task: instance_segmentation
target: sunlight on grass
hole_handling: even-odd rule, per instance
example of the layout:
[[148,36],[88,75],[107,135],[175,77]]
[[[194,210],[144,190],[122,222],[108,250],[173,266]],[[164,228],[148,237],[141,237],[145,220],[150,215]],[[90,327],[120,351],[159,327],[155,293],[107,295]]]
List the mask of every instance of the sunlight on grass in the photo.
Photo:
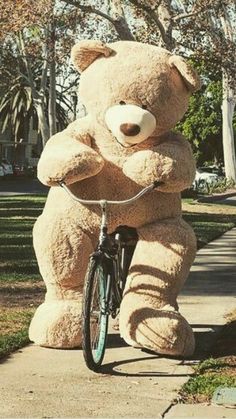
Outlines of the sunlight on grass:
[[28,329],[30,321],[35,310],[33,309],[22,309],[8,308],[4,307],[6,308],[1,308],[0,315],[0,358],[5,356],[15,350],[20,348],[25,345],[29,343],[28,333]]

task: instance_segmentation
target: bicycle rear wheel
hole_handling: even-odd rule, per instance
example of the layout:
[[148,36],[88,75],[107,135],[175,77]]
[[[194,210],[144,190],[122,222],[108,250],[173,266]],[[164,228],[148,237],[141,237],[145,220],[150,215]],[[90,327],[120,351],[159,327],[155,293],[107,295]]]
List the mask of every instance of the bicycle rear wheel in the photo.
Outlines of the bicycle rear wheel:
[[109,299],[109,288],[110,286],[107,273],[101,259],[97,258],[91,258],[89,264],[86,276],[83,297],[83,304],[82,343],[83,353],[86,364],[88,368],[94,371],[98,370],[102,363],[105,351],[109,316],[107,299]]

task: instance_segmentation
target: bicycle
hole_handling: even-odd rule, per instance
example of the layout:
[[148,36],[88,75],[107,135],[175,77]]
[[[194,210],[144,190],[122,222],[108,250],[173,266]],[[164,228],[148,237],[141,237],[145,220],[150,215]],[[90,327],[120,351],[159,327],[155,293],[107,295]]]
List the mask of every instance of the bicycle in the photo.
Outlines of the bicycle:
[[118,315],[129,267],[138,238],[136,229],[128,226],[119,226],[113,234],[108,234],[107,213],[107,209],[108,205],[129,205],[147,193],[164,183],[157,181],[143,189],[133,197],[129,199],[120,201],[96,200],[87,200],[76,197],[65,184],[62,180],[59,184],[74,200],[85,205],[100,205],[102,213],[99,238],[97,247],[90,257],[85,278],[82,307],[82,344],[83,354],[87,367],[93,371],[97,372],[101,366],[105,353],[108,330],[108,322],[110,314],[113,319]]

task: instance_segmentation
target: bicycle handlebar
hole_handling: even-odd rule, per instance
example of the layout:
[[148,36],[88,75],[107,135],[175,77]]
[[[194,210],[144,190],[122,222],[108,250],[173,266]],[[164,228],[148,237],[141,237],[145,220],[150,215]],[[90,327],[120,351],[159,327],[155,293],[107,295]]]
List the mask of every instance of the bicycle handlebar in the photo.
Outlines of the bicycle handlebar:
[[63,181],[59,181],[58,183],[68,194],[72,199],[80,203],[88,205],[94,205],[98,204],[102,205],[106,204],[113,205],[125,205],[130,204],[140,198],[140,197],[154,189],[163,184],[163,182],[159,181],[155,181],[150,185],[142,189],[139,193],[132,197],[126,200],[116,201],[104,200],[87,200],[76,197],[70,190]]

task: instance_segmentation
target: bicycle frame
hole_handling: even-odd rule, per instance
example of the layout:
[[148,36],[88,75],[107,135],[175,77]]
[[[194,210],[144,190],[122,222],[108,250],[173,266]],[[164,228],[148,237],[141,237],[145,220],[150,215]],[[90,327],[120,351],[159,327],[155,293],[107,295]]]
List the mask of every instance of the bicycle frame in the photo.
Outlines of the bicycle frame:
[[[59,182],[59,184],[68,194],[75,201],[85,205],[100,205],[102,214],[98,244],[97,248],[93,254],[89,257],[106,257],[106,264],[109,268],[109,281],[112,281],[108,285],[107,290],[113,290],[116,302],[116,308],[118,308],[121,302],[122,296],[119,290],[118,282],[123,280],[121,269],[124,263],[124,252],[121,256],[121,249],[119,232],[115,238],[117,249],[114,249],[114,242],[113,245],[113,249],[110,242],[108,233],[108,216],[107,218],[108,205],[128,205],[142,197],[142,196],[160,186],[163,182],[156,181],[143,189],[133,197],[126,200],[117,201],[113,200],[89,200],[81,199],[75,196],[66,185],[63,180]],[[108,297],[106,301],[110,301]]]
[[129,199],[121,201],[96,200],[86,200],[76,197],[65,184],[62,180],[59,183],[72,198],[83,205],[94,205],[99,204],[102,212],[99,237],[97,248],[91,255],[85,278],[85,282],[83,294],[82,313],[82,346],[84,358],[87,366],[94,371],[98,371],[102,363],[106,347],[106,341],[108,330],[109,315],[115,318],[119,311],[125,284],[128,269],[135,245],[135,242],[130,244],[130,237],[136,239],[132,232],[130,236],[129,226],[121,226],[115,230],[114,234],[108,234],[108,216],[107,218],[108,205],[126,205],[132,203],[148,192],[154,189],[162,183],[156,182],[140,191],[137,195]]
[[120,291],[119,285],[121,281],[124,281],[124,277],[122,275],[122,250],[119,233],[117,233],[114,240],[111,240],[111,236],[107,233],[106,214],[104,211],[100,230],[99,241],[96,250],[91,254],[90,258],[101,258],[103,263],[106,267],[108,280],[107,282],[106,301],[108,305],[110,301],[110,293],[113,292],[114,299],[113,300],[113,306],[111,307],[107,306],[106,309],[107,314],[111,314],[114,318],[116,315],[116,309],[118,309],[120,305],[122,297],[122,293]]

